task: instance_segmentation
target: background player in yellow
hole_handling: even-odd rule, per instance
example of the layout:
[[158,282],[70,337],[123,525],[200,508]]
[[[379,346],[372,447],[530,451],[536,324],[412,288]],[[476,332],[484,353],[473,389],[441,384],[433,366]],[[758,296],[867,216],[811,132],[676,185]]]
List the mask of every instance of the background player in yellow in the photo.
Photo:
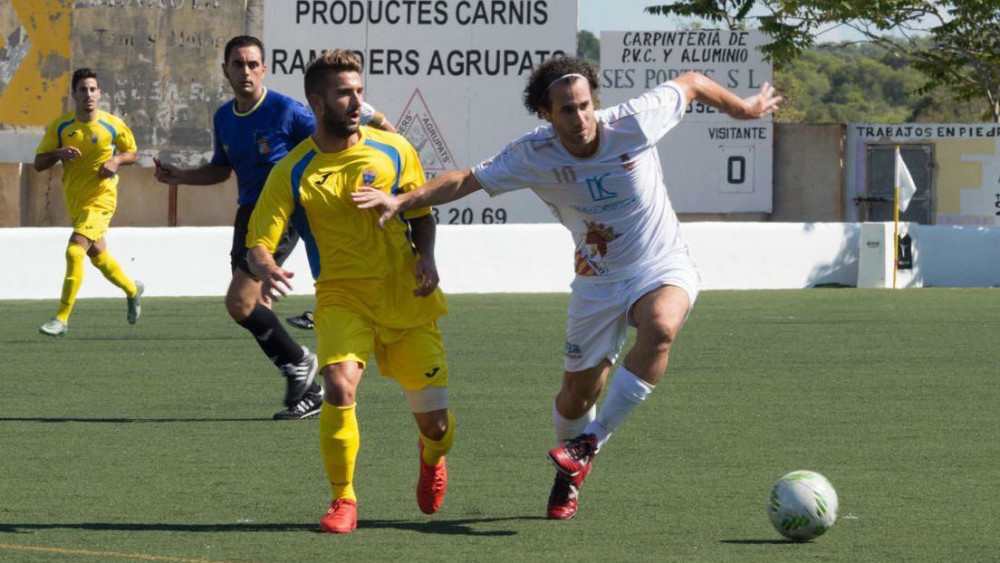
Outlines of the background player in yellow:
[[317,296],[315,322],[318,344],[317,356],[325,382],[325,394],[320,415],[320,445],[334,500],[320,524],[321,532],[346,533],[357,527],[357,504],[353,476],[360,441],[354,396],[368,359],[373,353],[382,374],[396,380],[403,388],[419,429],[418,507],[428,515],[439,510],[448,483],[444,456],[453,444],[454,420],[447,409],[447,363],[436,319],[446,313],[446,302],[439,288],[434,252],[435,223],[428,207],[414,209],[381,231],[375,211],[358,213],[350,195],[362,185],[398,194],[419,188],[425,181],[417,152],[402,136],[359,125],[362,99],[361,63],[350,51],[334,50],[311,62],[305,73],[305,93],[318,122],[314,134],[295,148],[273,168],[250,220],[248,240],[250,266],[261,279],[264,299],[286,296],[293,273],[279,267],[271,256],[289,219],[305,242]]
[[50,124],[36,152],[34,166],[37,171],[45,171],[60,161],[64,164],[62,177],[64,198],[73,229],[66,251],[66,272],[59,307],[55,316],[39,328],[40,333],[55,336],[67,333],[69,319],[83,276],[83,259],[87,254],[96,268],[112,283],[123,290],[127,297],[127,321],[134,325],[141,313],[142,282],[131,280],[107,250],[105,236],[117,204],[118,167],[136,163],[138,156],[133,134],[121,119],[97,108],[101,93],[96,72],[86,67],[75,71],[72,78],[72,96],[76,111],[64,113]]

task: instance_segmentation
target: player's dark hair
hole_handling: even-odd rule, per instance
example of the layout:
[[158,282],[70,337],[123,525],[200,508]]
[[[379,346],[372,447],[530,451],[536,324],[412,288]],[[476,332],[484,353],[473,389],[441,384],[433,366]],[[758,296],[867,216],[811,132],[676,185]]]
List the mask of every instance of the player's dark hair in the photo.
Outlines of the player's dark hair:
[[247,35],[235,36],[227,42],[224,51],[224,63],[228,63],[229,58],[232,51],[237,48],[255,46],[260,50],[262,63],[264,60],[264,47],[262,41],[256,37]]
[[336,49],[324,52],[308,64],[305,72],[304,83],[306,96],[313,94],[321,94],[326,85],[326,76],[331,72],[355,71],[361,73],[363,69],[361,61],[353,52],[343,49]]
[[93,78],[96,82],[98,79],[97,73],[93,69],[87,68],[81,68],[74,71],[71,82],[71,89],[75,92],[78,83],[88,78]]
[[591,92],[595,93],[599,87],[596,71],[585,59],[567,56],[549,59],[535,68],[529,78],[528,83],[523,92],[523,103],[529,113],[542,117],[541,109],[551,111],[551,102],[548,91],[555,82],[569,74],[578,74],[583,76],[587,79]]

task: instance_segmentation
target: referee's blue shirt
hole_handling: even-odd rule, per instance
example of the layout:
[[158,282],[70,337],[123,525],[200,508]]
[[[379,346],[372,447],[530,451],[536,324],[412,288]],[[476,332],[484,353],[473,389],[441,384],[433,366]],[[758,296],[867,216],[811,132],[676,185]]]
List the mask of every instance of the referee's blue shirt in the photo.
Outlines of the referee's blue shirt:
[[235,99],[221,106],[214,115],[214,153],[210,163],[215,165],[232,167],[237,176],[239,205],[255,204],[273,166],[293,148],[313,133],[315,126],[315,119],[310,109],[298,101],[274,91],[264,89],[261,99],[246,113],[237,112]]

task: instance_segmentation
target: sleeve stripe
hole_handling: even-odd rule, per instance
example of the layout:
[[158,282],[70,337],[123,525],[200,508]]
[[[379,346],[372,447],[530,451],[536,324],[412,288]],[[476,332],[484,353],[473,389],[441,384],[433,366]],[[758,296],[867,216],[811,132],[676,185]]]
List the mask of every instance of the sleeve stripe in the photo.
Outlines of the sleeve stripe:
[[296,206],[300,206],[300,182],[305,170],[317,153],[313,150],[310,150],[292,168],[290,179],[293,197],[294,202]]
[[299,234],[305,245],[311,272],[314,279],[318,279],[321,272],[320,254],[314,237],[311,231],[305,211],[301,205],[300,192],[300,184],[305,171],[317,154],[315,150],[310,150],[293,166],[290,176],[291,186],[294,204],[294,209],[290,219],[295,229]]
[[57,135],[56,135],[58,143],[58,148],[62,148],[61,135],[64,129],[70,125],[75,122],[75,118],[59,124],[57,131]]
[[112,137],[111,141],[111,145],[113,149],[113,153],[117,155],[117,148],[115,144],[117,139],[117,130],[111,124],[106,121],[99,119],[98,122],[107,130],[108,130]]
[[401,173],[401,157],[398,150],[390,145],[377,142],[366,138],[364,143],[385,153],[392,160],[395,170],[395,177],[391,192],[394,196],[400,192],[399,184]]

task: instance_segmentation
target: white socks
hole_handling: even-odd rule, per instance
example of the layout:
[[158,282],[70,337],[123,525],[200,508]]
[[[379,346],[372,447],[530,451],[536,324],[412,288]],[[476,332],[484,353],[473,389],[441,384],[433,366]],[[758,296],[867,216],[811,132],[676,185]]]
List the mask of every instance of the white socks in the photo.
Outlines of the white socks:
[[654,387],[636,376],[621,364],[614,375],[606,397],[596,418],[586,426],[583,433],[594,434],[598,441],[598,448],[602,447],[612,433],[652,391]]
[[554,401],[552,415],[557,440],[561,443],[582,434],[590,423],[595,419],[596,406],[592,406],[591,409],[580,418],[573,420],[564,418],[558,411]]

